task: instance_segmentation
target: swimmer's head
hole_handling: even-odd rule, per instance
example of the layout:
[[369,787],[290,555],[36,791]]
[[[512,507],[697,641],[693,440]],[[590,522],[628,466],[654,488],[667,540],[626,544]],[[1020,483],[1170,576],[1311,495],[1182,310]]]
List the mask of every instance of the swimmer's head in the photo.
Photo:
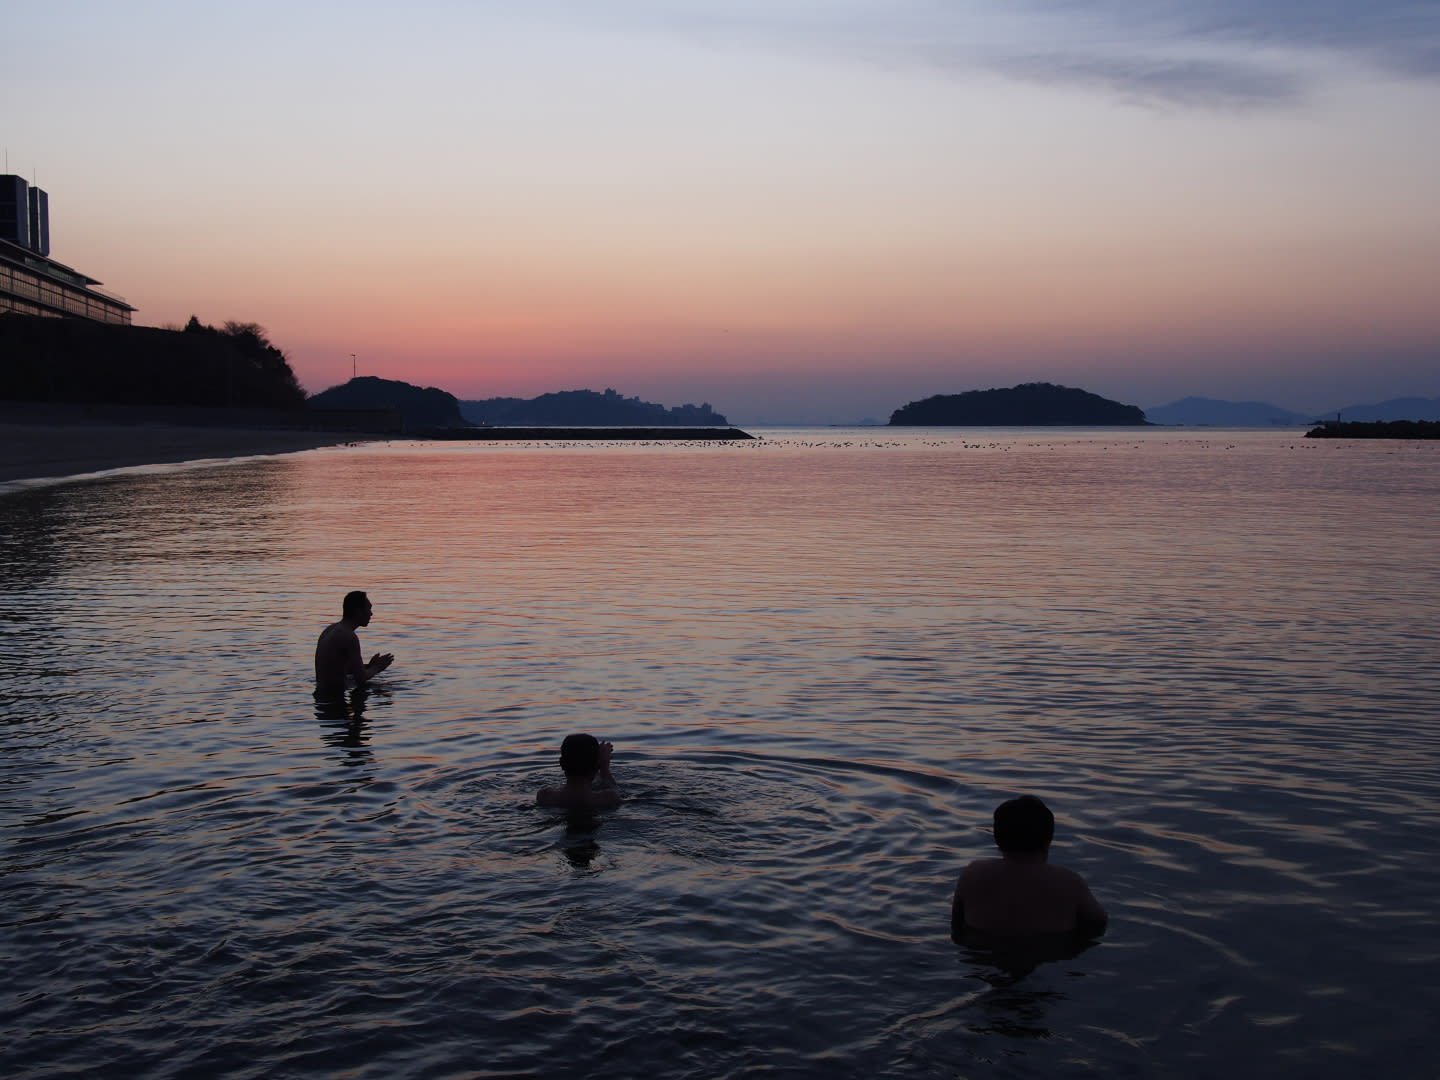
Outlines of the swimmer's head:
[[593,735],[578,733],[566,737],[562,743],[560,755],[560,765],[567,777],[585,780],[591,778],[599,770],[600,748],[599,742]]
[[1026,795],[1006,801],[996,808],[993,815],[994,839],[1001,852],[1018,854],[1043,852],[1052,843],[1054,832],[1054,815],[1042,800],[1034,796]]
[[367,595],[364,591],[355,590],[346,594],[342,602],[342,617],[356,621],[367,622],[372,607]]

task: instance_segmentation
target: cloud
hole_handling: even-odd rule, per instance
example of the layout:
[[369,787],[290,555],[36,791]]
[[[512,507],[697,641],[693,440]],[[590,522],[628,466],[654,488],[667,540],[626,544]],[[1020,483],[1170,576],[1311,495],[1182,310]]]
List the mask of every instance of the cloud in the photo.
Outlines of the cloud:
[[[741,43],[834,56],[889,66],[961,72],[989,71],[1026,81],[1096,90],[1132,103],[1197,108],[1283,107],[1301,103],[1316,83],[1322,63],[1342,59],[1405,78],[1440,79],[1440,5],[1431,0],[1093,0],[754,0],[622,1],[603,5],[607,23],[679,33],[710,44]],[[584,10],[566,2],[560,5],[574,15]]]
[[[1440,7],[1430,0],[1210,0],[1203,4],[1138,0],[1095,0],[1086,7],[1118,25],[1150,25],[1173,36],[1199,42],[1314,51],[1350,56],[1394,74],[1422,78],[1440,78]],[[1054,10],[1076,7],[1068,0],[1047,0],[1045,6]]]
[[1304,97],[1306,81],[1293,73],[1264,66],[1205,59],[1167,58],[1155,56],[1105,56],[1078,54],[1049,54],[1032,56],[1015,56],[992,62],[993,69],[1025,81],[1100,89],[1134,104],[1203,108],[1247,108],[1297,103]]

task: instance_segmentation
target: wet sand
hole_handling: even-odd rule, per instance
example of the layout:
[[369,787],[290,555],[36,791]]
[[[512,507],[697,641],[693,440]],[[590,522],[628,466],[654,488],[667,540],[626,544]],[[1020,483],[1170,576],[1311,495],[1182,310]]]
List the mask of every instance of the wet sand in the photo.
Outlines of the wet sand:
[[0,423],[0,483],[29,479],[65,477],[130,466],[293,452],[365,439],[353,433],[296,430],[113,424],[75,424],[53,425]]

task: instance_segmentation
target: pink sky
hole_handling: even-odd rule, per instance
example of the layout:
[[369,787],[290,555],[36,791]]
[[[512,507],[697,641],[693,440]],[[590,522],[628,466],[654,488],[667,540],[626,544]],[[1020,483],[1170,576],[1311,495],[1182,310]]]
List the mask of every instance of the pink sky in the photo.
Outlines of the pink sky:
[[1371,4],[1328,35],[1276,8],[1235,6],[1227,34],[1115,0],[1081,16],[1045,3],[668,4],[565,4],[319,4],[257,2],[239,12],[179,3],[32,5],[14,16],[0,59],[8,167],[50,191],[54,255],[129,299],[144,324],[259,321],[313,392],[362,372],[480,397],[606,386],[668,404],[707,401],[738,423],[878,420],[913,398],[1044,378],[1145,407],[1193,394],[1316,410],[1398,396],[1440,396],[1440,141],[1422,136],[1440,110],[1440,81],[1422,45],[1440,42],[1438,21]]

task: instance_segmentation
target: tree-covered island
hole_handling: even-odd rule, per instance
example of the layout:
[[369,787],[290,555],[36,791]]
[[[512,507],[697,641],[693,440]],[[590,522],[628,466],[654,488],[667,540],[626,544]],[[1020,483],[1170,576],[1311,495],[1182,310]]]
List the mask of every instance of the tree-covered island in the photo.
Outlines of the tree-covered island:
[[1148,423],[1142,409],[1110,400],[1080,389],[1038,382],[1021,384],[1011,388],[970,391],[952,395],[936,395],[908,404],[894,411],[889,422],[891,426],[1103,426],[1144,425]]

